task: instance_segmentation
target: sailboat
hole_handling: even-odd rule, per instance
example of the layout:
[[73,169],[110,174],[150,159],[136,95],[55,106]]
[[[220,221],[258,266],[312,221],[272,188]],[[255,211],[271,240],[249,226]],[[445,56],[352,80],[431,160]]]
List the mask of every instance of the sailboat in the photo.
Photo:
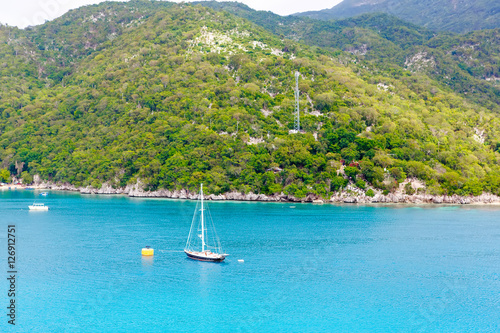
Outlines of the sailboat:
[[[227,255],[223,253],[221,245],[208,209],[204,207],[203,188],[203,183],[200,186],[200,199],[196,206],[189,234],[184,252],[186,253],[188,257],[195,260],[217,262],[223,261]],[[208,219],[205,215],[205,209],[208,213]],[[201,242],[201,251],[200,248],[200,240]]]

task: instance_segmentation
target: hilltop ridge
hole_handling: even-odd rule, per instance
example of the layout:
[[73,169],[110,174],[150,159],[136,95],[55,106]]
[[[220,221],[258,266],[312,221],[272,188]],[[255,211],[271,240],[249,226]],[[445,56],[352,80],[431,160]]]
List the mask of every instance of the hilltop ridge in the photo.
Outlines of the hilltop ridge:
[[351,18],[333,21],[321,21],[308,18],[291,16],[283,17],[270,12],[256,11],[240,3],[206,1],[198,3],[204,6],[226,11],[249,20],[261,26],[279,36],[310,45],[333,51],[341,50],[350,53],[359,61],[375,62],[377,68],[395,72],[406,70],[427,75],[466,98],[492,109],[499,110],[500,100],[500,48],[499,29],[476,31],[461,35],[444,32],[436,32],[402,20],[387,14],[365,14]]
[[482,0],[478,1],[474,0],[396,0],[345,0],[331,8],[318,11],[311,11],[293,14],[299,16],[305,16],[321,20],[342,19],[356,16],[366,13],[387,13],[398,17],[406,21],[429,28],[429,29],[443,31],[450,31],[460,33],[478,30],[500,28],[500,6],[496,0]]

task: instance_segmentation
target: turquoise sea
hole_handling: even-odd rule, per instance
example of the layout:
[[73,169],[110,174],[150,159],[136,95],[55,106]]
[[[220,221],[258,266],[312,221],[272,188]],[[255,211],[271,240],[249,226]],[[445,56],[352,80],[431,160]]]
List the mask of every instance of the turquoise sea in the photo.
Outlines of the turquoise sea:
[[[195,205],[193,201],[86,195],[68,192],[52,192],[43,199],[37,191],[16,190],[0,192],[0,309],[0,332],[350,332],[500,332],[500,207],[476,206],[395,206],[322,205],[278,203],[210,202],[210,209],[224,250],[231,255],[222,263],[197,262],[186,258],[183,252]],[[16,327],[8,325],[7,225],[16,225]],[[35,199],[51,207],[49,212],[29,212],[28,207]],[[141,248],[150,244],[155,250],[154,259],[141,258]]]

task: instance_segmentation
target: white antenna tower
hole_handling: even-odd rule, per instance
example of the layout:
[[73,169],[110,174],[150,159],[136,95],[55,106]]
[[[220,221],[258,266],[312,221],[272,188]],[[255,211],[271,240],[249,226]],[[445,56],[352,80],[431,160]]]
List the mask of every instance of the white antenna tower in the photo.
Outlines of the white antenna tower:
[[298,82],[300,73],[297,70],[295,73],[296,84],[295,95],[295,102],[296,106],[295,117],[294,129],[296,133],[300,133],[300,118],[299,99],[299,91]]

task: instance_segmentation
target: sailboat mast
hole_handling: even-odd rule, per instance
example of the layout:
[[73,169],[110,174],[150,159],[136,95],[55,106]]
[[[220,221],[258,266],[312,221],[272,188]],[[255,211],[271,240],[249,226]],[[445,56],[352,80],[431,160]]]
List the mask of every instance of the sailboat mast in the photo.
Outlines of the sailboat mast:
[[203,187],[202,183],[200,188],[201,198],[201,228],[202,234],[201,238],[202,242],[202,252],[206,251],[205,250],[204,233],[204,215],[203,210],[204,212],[203,203]]

